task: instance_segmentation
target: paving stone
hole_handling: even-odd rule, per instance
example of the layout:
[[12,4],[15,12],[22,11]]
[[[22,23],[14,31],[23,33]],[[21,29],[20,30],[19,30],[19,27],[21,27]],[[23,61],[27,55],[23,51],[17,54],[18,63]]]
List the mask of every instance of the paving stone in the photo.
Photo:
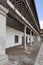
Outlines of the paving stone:
[[34,65],[43,65],[43,44],[42,44],[38,54]]
[[[39,46],[37,43],[35,46],[34,44],[32,48],[28,47],[28,50],[26,52],[23,48],[19,47],[21,48],[17,47],[19,48],[12,48],[14,49],[11,48],[9,52],[11,53],[8,53],[9,60],[12,62],[12,65],[16,65],[14,64],[19,65],[34,65],[34,63],[36,59],[37,54],[41,45]],[[43,55],[43,52],[42,55],[41,54],[40,54],[38,58],[39,60],[40,55],[42,56]],[[36,65],[39,65],[38,61],[37,59],[37,61]],[[21,51],[21,49],[22,49],[22,50]],[[40,58],[40,60],[41,60],[41,59]],[[43,62],[43,61],[42,60],[42,62]],[[17,62],[17,63],[16,64],[16,62]],[[41,64],[40,63],[40,65],[41,65]]]
[[19,61],[13,61],[12,65],[18,65]]
[[[33,59],[31,59],[25,55],[16,55],[18,56],[14,56],[9,59],[13,62],[11,63],[14,64],[18,65],[16,64],[18,63],[21,64],[25,63],[29,64],[30,62],[33,63],[34,62]],[[11,59],[12,59],[13,60],[11,60]],[[17,62],[17,63],[16,63],[16,62]]]
[[31,54],[31,52],[25,51],[24,50],[25,53],[30,54]]

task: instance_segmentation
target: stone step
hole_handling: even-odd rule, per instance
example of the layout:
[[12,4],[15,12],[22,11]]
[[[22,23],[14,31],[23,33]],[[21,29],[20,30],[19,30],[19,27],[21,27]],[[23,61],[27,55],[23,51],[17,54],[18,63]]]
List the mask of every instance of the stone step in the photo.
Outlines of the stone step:
[[1,55],[0,56],[0,61],[2,61],[2,60],[7,58],[9,57],[5,54]]
[[0,56],[0,65],[4,65],[8,60],[8,56],[5,54],[1,55]]

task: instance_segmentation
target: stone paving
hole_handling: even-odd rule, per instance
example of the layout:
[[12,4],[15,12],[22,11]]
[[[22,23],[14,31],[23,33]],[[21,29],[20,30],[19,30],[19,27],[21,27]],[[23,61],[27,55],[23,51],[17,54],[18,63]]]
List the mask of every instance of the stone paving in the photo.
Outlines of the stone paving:
[[12,64],[9,60],[4,64],[2,65],[11,65]]
[[38,54],[34,65],[43,65],[43,42],[42,44]]
[[36,43],[35,45],[34,43],[32,47],[30,47],[27,45],[28,49],[29,50],[25,51],[22,46],[11,48],[8,50],[7,49],[7,54],[11,63],[10,65],[34,65],[34,63],[36,59],[38,52],[41,46],[41,43]]
[[25,55],[19,55],[17,56],[9,56],[10,58],[10,62],[11,60],[12,64],[15,64],[18,65],[16,64],[21,65],[32,63],[35,61],[32,59],[31,59]]

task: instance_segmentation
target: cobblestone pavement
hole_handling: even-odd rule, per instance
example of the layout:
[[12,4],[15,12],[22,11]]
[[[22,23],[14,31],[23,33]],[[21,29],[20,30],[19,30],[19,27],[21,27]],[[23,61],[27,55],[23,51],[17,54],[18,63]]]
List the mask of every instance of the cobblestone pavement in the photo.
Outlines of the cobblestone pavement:
[[13,63],[9,65],[34,65],[34,63],[36,59],[38,52],[41,46],[41,43],[36,43],[35,45],[34,43],[32,47],[29,47],[29,45],[27,45],[28,49],[27,51],[24,50],[22,46],[10,48],[11,49],[7,49],[7,52],[6,52],[9,58],[10,62],[11,62]]
[[3,65],[11,65],[12,64],[9,60]]
[[43,42],[41,46],[41,47],[37,56],[36,61],[34,65],[43,65]]

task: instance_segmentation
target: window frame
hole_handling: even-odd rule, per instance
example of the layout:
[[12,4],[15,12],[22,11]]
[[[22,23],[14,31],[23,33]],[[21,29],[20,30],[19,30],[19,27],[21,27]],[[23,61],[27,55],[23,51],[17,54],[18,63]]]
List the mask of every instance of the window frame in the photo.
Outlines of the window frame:
[[19,43],[19,36],[17,35],[15,35],[15,43]]

